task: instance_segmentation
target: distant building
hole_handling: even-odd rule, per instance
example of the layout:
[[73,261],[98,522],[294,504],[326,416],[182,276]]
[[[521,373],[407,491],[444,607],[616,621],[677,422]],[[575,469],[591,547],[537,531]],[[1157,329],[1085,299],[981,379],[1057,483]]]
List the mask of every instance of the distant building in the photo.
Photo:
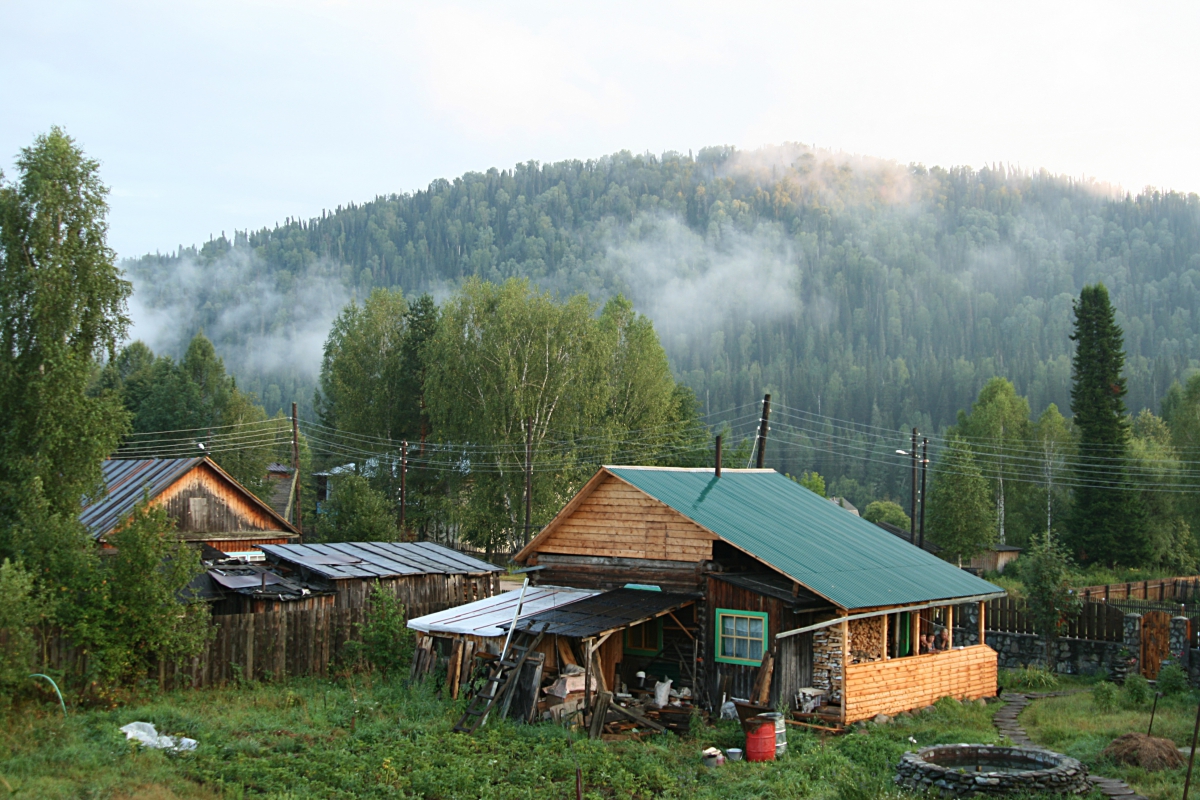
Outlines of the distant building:
[[111,547],[108,537],[122,525],[138,503],[147,497],[151,505],[161,507],[175,523],[177,535],[182,541],[211,547],[226,554],[258,554],[260,546],[286,544],[299,538],[299,531],[269,505],[258,498],[207,457],[169,459],[108,459],[102,467],[106,491],[103,497],[86,505],[80,515],[81,521],[101,546]]
[[969,566],[982,571],[991,571],[1002,573],[1007,565],[1016,559],[1023,552],[1021,548],[1005,544],[997,544],[988,548],[978,555],[971,559]]
[[856,516],[861,516],[857,508],[843,497],[829,497],[828,499],[835,504]]
[[295,485],[293,477],[293,470],[290,466],[279,463],[271,463],[267,468],[266,480],[271,489],[269,497],[269,503],[274,510],[286,519],[292,519],[292,503],[295,492]]

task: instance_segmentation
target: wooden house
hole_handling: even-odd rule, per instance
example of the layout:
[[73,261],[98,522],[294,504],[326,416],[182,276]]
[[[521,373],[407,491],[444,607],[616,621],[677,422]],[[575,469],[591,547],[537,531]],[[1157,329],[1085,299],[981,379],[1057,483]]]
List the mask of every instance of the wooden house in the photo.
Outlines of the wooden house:
[[1006,566],[1017,558],[1022,552],[1021,548],[1012,545],[1002,544],[997,544],[988,547],[970,560],[969,566],[983,572],[992,572],[1003,573]]
[[262,545],[287,543],[299,538],[299,532],[277,512],[249,491],[207,457],[180,459],[110,459],[103,463],[103,475],[106,486],[106,495],[84,507],[79,518],[102,546],[111,547],[107,537],[122,525],[136,505],[146,497],[153,506],[161,507],[175,523],[178,536],[183,540],[198,545],[208,545],[227,554],[256,552]]
[[336,595],[336,608],[358,608],[368,605],[371,591],[376,585],[389,592],[405,605],[407,617],[418,617],[492,596],[497,593],[502,568],[430,542],[349,542],[303,545],[270,545],[262,548],[273,568],[286,576],[330,586]]
[[978,603],[981,627],[984,602],[1004,591],[848,513],[773,470],[714,470],[611,466],[602,468],[515,559],[541,569],[535,573],[539,583],[599,590],[600,594],[520,621],[520,628],[577,638],[586,657],[596,654],[609,686],[631,685],[637,672],[673,677],[666,664],[703,704],[714,708],[726,698],[750,698],[756,688],[771,706],[823,697],[824,711],[844,724],[927,705],[944,696],[979,698],[996,692],[996,653],[982,644],[922,654],[920,639],[944,628],[952,635],[954,606]]

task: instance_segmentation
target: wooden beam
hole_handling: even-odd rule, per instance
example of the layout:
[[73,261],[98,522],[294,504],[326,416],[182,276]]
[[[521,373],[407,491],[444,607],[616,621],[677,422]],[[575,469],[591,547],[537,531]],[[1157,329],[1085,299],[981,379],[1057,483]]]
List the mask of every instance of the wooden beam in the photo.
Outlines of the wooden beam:
[[980,600],[979,605],[978,620],[979,634],[978,632],[979,639],[978,644],[982,645],[985,644],[985,623],[986,603]]
[[953,647],[953,632],[954,606],[948,605],[946,607],[947,615],[946,619],[947,641],[947,649]]
[[672,611],[668,611],[667,615],[678,625],[680,630],[684,631],[694,642],[695,637],[688,628],[683,625],[674,614]]
[[846,713],[848,701],[847,690],[847,675],[849,664],[849,636],[848,617],[842,617],[841,628],[842,638],[841,687],[840,721],[843,726],[846,722]]
[[882,660],[888,660],[888,615],[886,614],[882,616]]

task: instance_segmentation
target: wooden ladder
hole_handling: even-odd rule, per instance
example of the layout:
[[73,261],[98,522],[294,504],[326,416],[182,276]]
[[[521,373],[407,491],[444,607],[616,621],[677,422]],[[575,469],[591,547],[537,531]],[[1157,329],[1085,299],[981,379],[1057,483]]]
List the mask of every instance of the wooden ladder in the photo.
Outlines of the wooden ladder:
[[543,638],[546,625],[536,634],[530,631],[518,631],[508,649],[491,667],[484,684],[477,692],[473,692],[463,715],[452,729],[456,732],[472,733],[485,724],[489,714],[497,704],[503,703],[502,714],[506,713],[521,672],[526,660]]

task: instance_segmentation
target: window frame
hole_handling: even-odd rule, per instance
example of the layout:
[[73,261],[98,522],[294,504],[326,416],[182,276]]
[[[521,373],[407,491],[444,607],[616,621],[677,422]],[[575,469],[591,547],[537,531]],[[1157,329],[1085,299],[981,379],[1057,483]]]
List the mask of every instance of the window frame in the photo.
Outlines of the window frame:
[[[722,663],[751,666],[761,666],[763,660],[768,652],[769,628],[769,616],[767,612],[717,608],[714,615],[715,627],[715,646],[714,661]],[[757,660],[722,655],[722,646],[724,637],[722,631],[723,618],[727,616],[753,618],[761,619],[763,625],[762,642],[762,648],[763,656]]]
[[[663,649],[663,631],[662,616],[626,628],[623,635],[623,652],[630,655],[649,656],[657,656]],[[629,643],[629,632],[636,626],[653,624],[655,628],[657,648],[652,650],[648,649],[631,647]]]

